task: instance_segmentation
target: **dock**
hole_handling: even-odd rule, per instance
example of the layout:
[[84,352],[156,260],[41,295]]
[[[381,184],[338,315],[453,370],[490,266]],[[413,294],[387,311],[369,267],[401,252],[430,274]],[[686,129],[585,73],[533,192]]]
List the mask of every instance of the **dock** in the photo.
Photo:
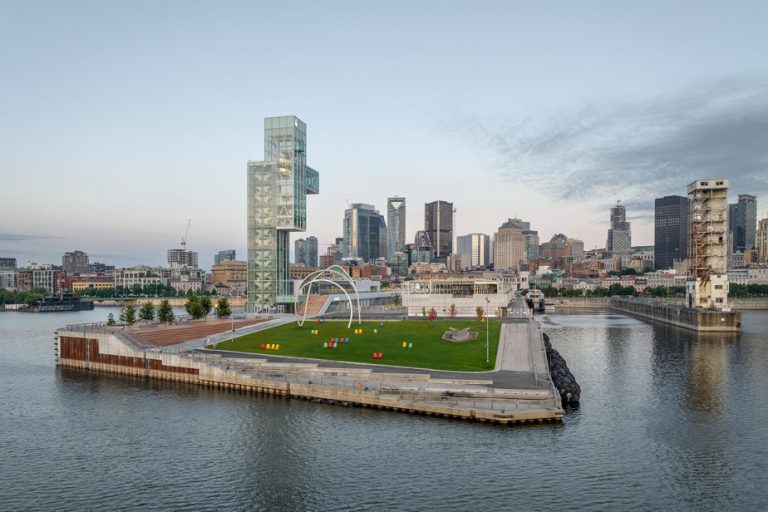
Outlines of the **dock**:
[[613,297],[610,302],[610,308],[616,311],[646,319],[652,320],[699,332],[741,332],[741,312],[735,311],[725,311],[710,309],[692,308],[678,304],[671,304],[654,300]]
[[[551,380],[539,323],[531,320],[525,323],[503,324],[495,370],[491,372],[452,372],[279,356],[181,348],[174,351],[155,331],[148,335],[146,328],[140,337],[134,331],[98,324],[66,326],[56,332],[56,362],[59,366],[99,372],[186,383],[243,393],[264,394],[331,403],[501,424],[561,422],[563,415],[561,399]],[[178,330],[173,329],[175,338],[181,340]],[[177,346],[191,347],[188,340]]]

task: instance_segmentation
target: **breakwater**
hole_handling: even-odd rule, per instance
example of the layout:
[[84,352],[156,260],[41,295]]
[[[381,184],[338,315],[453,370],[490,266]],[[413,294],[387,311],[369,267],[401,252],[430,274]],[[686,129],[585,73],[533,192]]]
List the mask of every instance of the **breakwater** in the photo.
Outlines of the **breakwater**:
[[689,308],[681,305],[669,304],[662,302],[628,298],[612,298],[610,304],[611,309],[650,320],[657,321],[700,332],[737,332],[741,330],[741,313],[737,311],[724,311]]
[[543,338],[552,381],[561,396],[561,400],[563,404],[578,404],[580,400],[580,395],[581,389],[572,373],[569,369],[565,360],[556,349],[553,348],[547,334],[543,334]]
[[266,358],[230,356],[210,351],[166,352],[141,346],[119,329],[98,325],[64,327],[56,332],[56,365],[85,370],[188,383],[246,393],[258,393],[373,408],[503,424],[557,422],[562,420],[563,411],[560,400],[547,386],[516,389],[495,386],[490,374],[477,374],[477,378],[440,378],[440,373],[396,373],[389,369],[380,372],[365,366],[327,367],[312,363],[278,362]]

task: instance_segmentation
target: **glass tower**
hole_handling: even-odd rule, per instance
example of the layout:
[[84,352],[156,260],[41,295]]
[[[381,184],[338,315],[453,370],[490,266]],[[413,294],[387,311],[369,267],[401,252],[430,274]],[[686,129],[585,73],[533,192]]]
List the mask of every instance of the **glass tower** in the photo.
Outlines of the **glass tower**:
[[387,222],[388,228],[387,251],[387,257],[391,258],[395,252],[403,251],[405,244],[406,216],[406,199],[403,197],[390,197],[387,201]]
[[319,193],[319,174],[306,165],[306,124],[294,116],[270,117],[264,119],[264,161],[249,161],[247,165],[247,222],[248,258],[247,311],[254,312],[278,303],[293,303],[293,298],[288,274],[289,266],[289,232],[306,230],[306,195]]

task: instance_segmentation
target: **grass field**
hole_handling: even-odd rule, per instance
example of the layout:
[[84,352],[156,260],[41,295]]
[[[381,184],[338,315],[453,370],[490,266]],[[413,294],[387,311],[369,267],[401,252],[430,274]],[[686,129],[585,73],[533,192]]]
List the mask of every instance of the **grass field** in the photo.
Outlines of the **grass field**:
[[[353,362],[357,362],[458,371],[481,371],[493,369],[500,335],[500,323],[492,320],[488,326],[490,343],[490,362],[486,365],[486,324],[471,320],[406,320],[402,321],[385,321],[382,328],[379,321],[367,321],[348,329],[345,321],[331,321],[319,324],[308,321],[301,328],[295,322],[219,343],[216,348],[224,350]],[[471,331],[478,331],[476,340],[460,343],[454,343],[441,339],[448,327],[459,328],[469,327]],[[341,343],[334,349],[323,348],[324,342],[329,342],[333,337],[349,339],[349,343]],[[280,344],[280,350],[261,349],[261,344]],[[373,359],[373,352],[382,352],[382,359]],[[402,348],[403,341],[413,344],[413,348]],[[363,334],[354,334],[356,328],[363,328]],[[312,330],[319,330],[317,335],[311,334]]]

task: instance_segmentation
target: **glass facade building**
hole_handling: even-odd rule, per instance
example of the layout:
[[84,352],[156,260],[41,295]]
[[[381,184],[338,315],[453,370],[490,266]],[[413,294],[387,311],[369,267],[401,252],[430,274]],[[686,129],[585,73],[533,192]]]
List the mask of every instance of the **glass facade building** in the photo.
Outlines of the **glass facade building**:
[[306,124],[294,116],[270,117],[264,120],[264,161],[249,161],[247,165],[247,219],[248,261],[247,310],[251,312],[258,311],[278,303],[292,303],[293,299],[289,272],[289,232],[306,230],[306,194],[319,194],[319,174],[306,164]]
[[403,197],[390,197],[387,201],[387,224],[388,228],[387,251],[387,257],[390,258],[397,252],[403,251],[405,244],[406,216],[406,199]]
[[372,262],[378,258],[386,256],[387,227],[383,216],[371,205],[359,203],[354,203],[345,212],[343,223],[343,240],[344,250],[343,254],[345,258],[359,258],[366,262]]
[[445,201],[440,200],[425,204],[425,225],[424,230],[427,232],[432,243],[433,253],[433,257],[436,261],[445,262],[447,258],[453,251],[453,203]]
[[673,269],[675,260],[681,261],[688,257],[688,197],[673,195],[655,199],[654,220],[654,265],[657,270]]

